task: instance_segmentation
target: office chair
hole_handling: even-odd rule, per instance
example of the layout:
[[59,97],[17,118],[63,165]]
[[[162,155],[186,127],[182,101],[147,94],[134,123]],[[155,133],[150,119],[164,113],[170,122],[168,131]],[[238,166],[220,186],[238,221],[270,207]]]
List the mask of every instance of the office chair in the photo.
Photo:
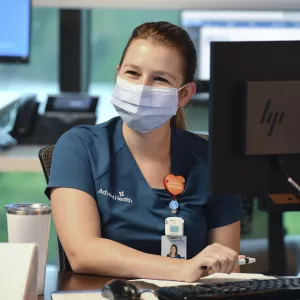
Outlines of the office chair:
[[[38,154],[41,164],[45,177],[47,184],[49,180],[50,171],[51,167],[52,155],[55,145],[51,145],[45,147],[40,150]],[[244,217],[241,223],[241,233],[247,233],[250,229],[249,223],[250,224],[251,223],[252,215],[252,204],[251,207],[251,211],[247,210],[247,208],[249,205],[249,199],[246,198],[248,197],[243,197],[243,203]],[[59,259],[60,271],[72,271],[72,269],[68,259],[59,239],[59,237],[57,237],[58,241]],[[210,136],[203,134],[197,134],[197,136],[201,137],[206,140],[208,140]],[[245,212],[245,208],[246,206],[246,210]]]
[[[54,145],[50,145],[45,147],[41,149],[40,150],[38,154],[47,184],[49,182],[49,178],[51,166],[52,156],[54,148]],[[68,271],[72,271],[72,269],[68,259],[59,239],[58,235],[57,237],[58,242],[59,258],[59,262],[60,270],[61,272]]]

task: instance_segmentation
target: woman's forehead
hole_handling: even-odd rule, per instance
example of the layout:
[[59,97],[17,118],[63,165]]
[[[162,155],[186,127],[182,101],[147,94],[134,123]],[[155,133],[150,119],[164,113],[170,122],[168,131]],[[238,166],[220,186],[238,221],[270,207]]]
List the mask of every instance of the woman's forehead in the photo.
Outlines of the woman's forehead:
[[133,41],[128,48],[126,54],[124,58],[123,65],[130,64],[138,67],[138,68],[150,70],[154,71],[169,72],[175,75],[178,74],[179,76],[182,72],[182,60],[181,56],[179,52],[176,48],[168,46],[158,42],[154,42],[142,39],[138,39]]

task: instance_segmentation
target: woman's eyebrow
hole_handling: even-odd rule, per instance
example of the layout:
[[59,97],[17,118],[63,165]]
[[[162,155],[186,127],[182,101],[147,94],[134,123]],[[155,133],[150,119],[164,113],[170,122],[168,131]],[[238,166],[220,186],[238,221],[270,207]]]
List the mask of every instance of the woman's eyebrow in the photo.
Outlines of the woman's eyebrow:
[[125,67],[129,67],[135,69],[139,69],[141,68],[137,66],[129,63],[128,63],[123,66]]

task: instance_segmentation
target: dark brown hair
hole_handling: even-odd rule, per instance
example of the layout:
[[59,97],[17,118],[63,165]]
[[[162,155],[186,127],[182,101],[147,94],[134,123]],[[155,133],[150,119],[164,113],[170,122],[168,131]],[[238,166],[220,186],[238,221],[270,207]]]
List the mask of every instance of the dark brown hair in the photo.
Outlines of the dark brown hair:
[[[174,47],[178,50],[182,57],[184,62],[183,71],[184,80],[183,85],[189,82],[194,81],[194,77],[197,65],[197,56],[196,52],[195,47],[190,37],[186,31],[178,26],[170,23],[161,21],[162,22],[153,22],[145,23],[135,28],[123,52],[119,65],[121,66],[122,64],[128,48],[134,40],[139,39],[151,40],[155,42],[160,42],[164,43],[169,46]],[[186,130],[186,123],[183,110],[180,106],[176,115],[171,118],[171,126],[180,129]]]

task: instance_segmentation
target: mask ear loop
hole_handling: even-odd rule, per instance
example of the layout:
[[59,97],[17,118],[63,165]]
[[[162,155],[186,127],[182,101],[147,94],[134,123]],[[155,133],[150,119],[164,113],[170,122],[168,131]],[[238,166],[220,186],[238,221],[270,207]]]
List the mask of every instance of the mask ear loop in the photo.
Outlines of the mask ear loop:
[[[187,83],[178,89],[177,89],[177,92],[178,92],[184,88],[189,84]],[[177,107],[179,107],[179,103],[178,104]],[[179,102],[179,101],[178,101]]]
[[182,89],[186,87],[188,84],[187,82],[186,84],[181,87],[178,89],[177,88],[177,92],[178,92]]

